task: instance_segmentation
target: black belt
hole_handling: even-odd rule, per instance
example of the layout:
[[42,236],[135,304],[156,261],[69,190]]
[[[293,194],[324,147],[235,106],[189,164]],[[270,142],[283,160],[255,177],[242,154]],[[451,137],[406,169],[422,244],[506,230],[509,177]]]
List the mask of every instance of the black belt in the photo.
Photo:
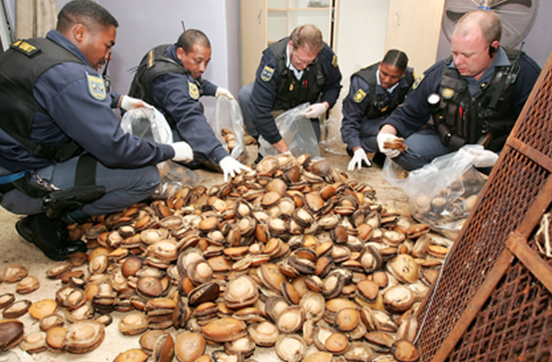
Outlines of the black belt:
[[14,187],[13,183],[8,183],[0,185],[0,193],[5,194],[15,189],[15,185]]

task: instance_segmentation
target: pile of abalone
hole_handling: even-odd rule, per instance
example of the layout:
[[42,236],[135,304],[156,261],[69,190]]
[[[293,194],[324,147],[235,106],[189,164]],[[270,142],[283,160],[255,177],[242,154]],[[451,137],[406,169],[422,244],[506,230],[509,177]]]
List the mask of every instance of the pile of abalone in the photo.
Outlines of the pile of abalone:
[[[118,320],[118,330],[125,335],[140,335],[140,348],[122,351],[114,361],[173,361],[252,361],[257,351],[272,348],[283,361],[344,361],[363,362],[381,358],[388,361],[417,361],[418,353],[413,343],[418,329],[416,310],[435,280],[448,249],[433,242],[427,225],[402,220],[395,209],[378,203],[372,186],[354,180],[330,165],[328,160],[312,160],[309,155],[266,157],[252,170],[234,177],[230,182],[209,187],[187,185],[167,199],[133,205],[120,212],[97,218],[71,228],[71,236],[87,241],[90,254],[78,253],[48,271],[48,277],[61,279],[61,286],[54,299],[22,304],[12,293],[0,294],[0,307],[6,320],[0,321],[0,352],[17,345],[33,353],[42,351],[84,353],[97,349],[105,337],[104,326],[112,322],[110,311],[126,312]],[[23,266],[9,266],[4,271],[4,281],[31,284]],[[24,325],[15,319],[28,311],[40,324],[41,332],[24,335]],[[86,269],[74,267],[85,263]]]

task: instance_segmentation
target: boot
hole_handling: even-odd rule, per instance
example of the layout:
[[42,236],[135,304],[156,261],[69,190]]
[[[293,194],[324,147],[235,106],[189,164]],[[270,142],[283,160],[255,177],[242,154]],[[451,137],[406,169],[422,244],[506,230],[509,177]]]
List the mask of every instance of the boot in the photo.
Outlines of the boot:
[[86,244],[80,240],[74,241],[69,240],[69,237],[66,224],[58,219],[50,219],[44,214],[39,214],[35,215],[30,215],[21,220],[16,223],[16,230],[25,240],[36,245],[49,259],[56,261],[64,261],[68,255],[77,252],[87,252]]

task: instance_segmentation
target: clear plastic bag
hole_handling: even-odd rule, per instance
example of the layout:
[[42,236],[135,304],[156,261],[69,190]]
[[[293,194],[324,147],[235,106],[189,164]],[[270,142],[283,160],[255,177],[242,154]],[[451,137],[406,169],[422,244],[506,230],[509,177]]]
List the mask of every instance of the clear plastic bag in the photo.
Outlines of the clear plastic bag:
[[320,143],[320,147],[327,152],[338,155],[347,155],[346,149],[347,145],[342,141],[341,134],[341,120],[336,118],[330,118],[325,121],[323,128],[322,137],[323,140]]
[[[311,157],[320,157],[320,152],[316,135],[314,131],[310,120],[301,115],[309,106],[307,102],[283,113],[275,119],[276,125],[281,135],[287,144],[292,154],[295,156],[306,153],[311,155]],[[273,156],[279,153],[272,145],[261,136],[259,139],[259,152],[264,156]]]
[[[172,133],[169,125],[162,113],[156,109],[136,108],[126,112],[122,118],[121,122],[121,126],[124,131],[149,141],[165,144],[169,144],[173,143]],[[175,162],[168,160],[157,164],[161,177],[161,181],[158,187],[154,192],[152,197],[158,199],[164,199],[169,197],[184,185],[194,185],[203,181],[202,177],[193,171]]]
[[123,117],[122,116],[121,125],[122,129],[126,132],[146,140],[164,144],[169,144],[173,143],[172,133],[170,127],[162,113],[155,109],[151,110],[146,108],[137,108],[126,111]]
[[245,153],[244,129],[243,124],[243,116],[241,110],[237,101],[224,97],[217,98],[217,100],[213,114],[208,122],[214,131],[215,135],[221,142],[223,146],[233,158],[238,159],[241,155]]
[[453,240],[457,237],[470,212],[475,205],[479,194],[486,180],[486,176],[477,171],[473,166],[473,161],[476,156],[468,150],[483,147],[479,145],[466,145],[457,151],[437,158],[420,169],[412,171],[400,186],[404,192],[408,195],[411,214],[413,218],[420,222],[428,224],[434,230]]

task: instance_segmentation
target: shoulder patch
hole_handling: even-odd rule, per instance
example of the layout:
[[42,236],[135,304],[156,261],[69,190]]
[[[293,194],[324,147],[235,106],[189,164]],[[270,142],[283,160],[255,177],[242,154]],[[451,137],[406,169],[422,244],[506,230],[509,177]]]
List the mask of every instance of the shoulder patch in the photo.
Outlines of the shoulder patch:
[[363,89],[359,88],[356,93],[355,93],[353,98],[356,103],[360,103],[365,98],[366,94],[366,93]]
[[423,74],[418,78],[417,78],[412,87],[412,89],[416,89],[420,84],[425,77],[425,74]]
[[261,74],[261,79],[266,82],[270,81],[273,75],[274,71],[274,69],[270,67],[268,66],[269,65],[265,66]]
[[88,87],[90,95],[95,99],[99,101],[103,101],[106,99],[107,95],[106,87],[102,78],[97,76],[93,76],[89,74],[86,72],[87,79],[88,83]]
[[197,85],[190,81],[189,82],[189,94],[192,99],[197,100],[199,97],[199,91],[197,87]]
[[339,66],[338,65],[338,60],[337,55],[334,54],[332,60],[332,65],[335,67]]
[[32,57],[37,54],[41,52],[41,50],[33,45],[23,40],[17,40],[17,41],[13,43],[10,47],[15,50],[20,52],[30,57]]

